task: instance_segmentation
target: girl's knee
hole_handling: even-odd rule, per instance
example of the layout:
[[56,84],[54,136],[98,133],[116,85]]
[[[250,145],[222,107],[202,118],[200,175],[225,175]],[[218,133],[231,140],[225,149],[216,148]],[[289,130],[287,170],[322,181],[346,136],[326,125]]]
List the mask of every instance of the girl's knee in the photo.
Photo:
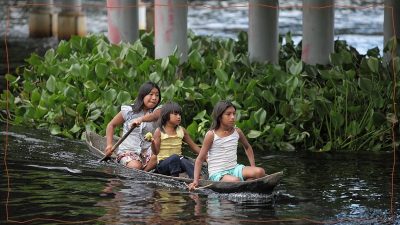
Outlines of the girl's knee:
[[142,168],[142,163],[136,160],[133,160],[129,162],[126,164],[126,167],[131,168],[137,169],[141,170]]
[[265,170],[263,168],[257,167],[246,167],[246,169],[247,170],[243,171],[243,177],[245,180],[250,179],[254,179],[259,178],[265,176]]
[[150,158],[150,159],[147,163],[147,165],[142,169],[145,171],[149,171],[153,169],[155,169],[155,168],[157,165],[157,157],[156,155],[152,155]]
[[179,156],[175,154],[170,156],[170,161],[175,163],[179,162],[180,164],[180,156]]
[[263,168],[257,167],[256,166],[255,172],[255,176],[258,178],[265,176],[265,170]]
[[221,179],[220,181],[229,182],[237,182],[241,181],[239,177],[237,177],[229,175],[224,175]]

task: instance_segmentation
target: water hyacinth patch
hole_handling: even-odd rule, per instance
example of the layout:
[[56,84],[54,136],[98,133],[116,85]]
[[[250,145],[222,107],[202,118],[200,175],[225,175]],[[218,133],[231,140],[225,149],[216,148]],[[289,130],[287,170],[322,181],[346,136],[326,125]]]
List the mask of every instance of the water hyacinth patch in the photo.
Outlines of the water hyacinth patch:
[[[285,45],[281,43],[279,65],[251,63],[248,58],[246,33],[240,33],[237,40],[195,36],[189,32],[189,52],[187,62],[180,64],[178,56],[174,54],[162,59],[154,59],[153,33],[142,33],[140,40],[132,44],[113,45],[103,36],[93,35],[85,37],[74,37],[67,41],[61,41],[57,48],[48,50],[43,57],[33,53],[26,61],[26,65],[18,69],[15,74],[7,74],[6,78],[10,85],[10,90],[2,92],[0,102],[3,112],[7,106],[7,93],[10,121],[14,124],[22,124],[49,129],[52,134],[75,138],[83,138],[84,131],[90,130],[104,135],[107,124],[120,109],[121,104],[131,103],[137,95],[137,90],[143,82],[150,80],[159,84],[163,95],[163,101],[172,100],[183,106],[183,124],[197,141],[201,142],[211,123],[210,113],[213,107],[219,100],[226,99],[232,100],[237,109],[237,126],[242,129],[255,147],[267,150],[300,151],[330,151],[339,150],[354,151],[365,150],[378,151],[390,149],[392,144],[392,125],[395,124],[397,140],[399,131],[397,119],[399,115],[394,115],[393,104],[399,98],[398,83],[394,92],[393,85],[399,77],[398,71],[392,75],[392,65],[386,63],[377,49],[370,49],[366,55],[361,55],[344,41],[335,41],[335,52],[331,54],[331,64],[313,66],[304,64],[301,60],[301,45],[294,45],[289,32],[285,37]],[[400,62],[397,56],[392,62],[399,69]],[[2,121],[6,120],[6,114],[1,113]]]

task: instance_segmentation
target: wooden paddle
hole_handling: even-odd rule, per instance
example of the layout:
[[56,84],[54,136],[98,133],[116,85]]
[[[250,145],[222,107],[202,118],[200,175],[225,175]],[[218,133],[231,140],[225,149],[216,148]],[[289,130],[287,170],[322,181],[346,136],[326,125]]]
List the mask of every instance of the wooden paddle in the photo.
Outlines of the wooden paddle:
[[[112,148],[112,152],[122,143],[135,128],[139,126],[137,125],[133,126],[133,124],[130,129],[114,144]],[[98,162],[102,162],[104,161],[106,162],[111,159],[111,156],[105,156]]]

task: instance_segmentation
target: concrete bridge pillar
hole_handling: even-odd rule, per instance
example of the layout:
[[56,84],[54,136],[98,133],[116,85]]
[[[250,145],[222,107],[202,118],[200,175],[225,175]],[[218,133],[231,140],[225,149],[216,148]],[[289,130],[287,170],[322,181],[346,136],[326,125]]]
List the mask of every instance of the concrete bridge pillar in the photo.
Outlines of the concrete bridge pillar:
[[33,4],[32,9],[29,14],[29,36],[32,38],[39,38],[57,36],[57,15],[53,9],[53,0],[33,0]]
[[107,0],[108,24],[108,37],[111,43],[116,44],[123,42],[133,43],[138,40],[139,34],[139,26],[138,0]]
[[154,0],[150,0],[146,7],[146,31],[151,32],[149,31],[154,31],[155,16],[154,11],[155,11],[154,6]]
[[177,47],[178,56],[180,56],[180,62],[186,62],[188,53],[187,30],[187,15],[188,13],[187,0],[155,0],[155,58],[163,58],[171,55]]
[[[387,42],[392,38],[395,36],[398,40],[400,37],[400,1],[398,0],[385,0],[384,5],[385,3],[384,14],[384,46],[386,46]],[[399,45],[400,43],[397,43],[397,52],[395,52],[395,56],[396,56],[400,55],[400,49]],[[387,53],[386,55],[386,59],[390,61],[392,53]]]
[[139,0],[138,5],[138,14],[139,20],[138,18],[139,23],[138,28],[139,26],[139,30],[145,30],[146,28],[146,11],[147,5],[141,0]]
[[72,35],[76,35],[83,36],[87,34],[86,27],[86,17],[82,11],[82,0],[69,0],[67,1],[62,1],[60,5],[61,11],[58,16],[58,39],[69,39]]
[[303,0],[303,29],[302,52],[302,59],[305,63],[313,65],[318,64],[322,64],[324,65],[330,62],[329,58],[330,54],[334,52],[334,0]]
[[248,38],[248,42],[249,56],[251,61],[262,62],[269,62],[275,64],[279,63],[279,51],[278,47],[279,41],[278,25],[279,7],[279,0],[249,0],[249,19]]

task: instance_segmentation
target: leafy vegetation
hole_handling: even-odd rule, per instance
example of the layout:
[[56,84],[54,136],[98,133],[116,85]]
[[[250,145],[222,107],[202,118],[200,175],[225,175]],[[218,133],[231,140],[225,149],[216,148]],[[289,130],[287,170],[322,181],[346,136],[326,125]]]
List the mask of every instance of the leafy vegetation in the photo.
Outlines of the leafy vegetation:
[[[400,62],[398,57],[394,58],[393,64],[386,65],[377,48],[370,49],[366,55],[361,55],[344,41],[335,41],[335,51],[331,56],[331,66],[318,66],[305,65],[301,60],[301,44],[295,46],[289,32],[281,41],[279,65],[251,63],[248,58],[246,33],[239,33],[237,41],[231,39],[225,40],[208,37],[201,37],[190,34],[188,38],[190,51],[187,62],[180,64],[176,54],[162,59],[154,59],[153,34],[143,33],[138,41],[133,44],[112,45],[104,36],[73,37],[68,41],[61,41],[56,49],[49,49],[43,57],[33,54],[26,61],[26,65],[18,69],[14,75],[7,73],[6,78],[10,84],[10,91],[4,91],[1,97],[1,108],[3,112],[8,107],[12,123],[34,126],[40,128],[48,128],[52,134],[75,138],[83,138],[84,130],[91,130],[104,135],[107,124],[119,110],[122,104],[129,103],[136,97],[138,88],[143,82],[150,80],[159,84],[162,90],[163,101],[174,100],[184,107],[183,123],[192,136],[201,141],[210,124],[210,113],[216,102],[222,99],[231,99],[237,108],[237,124],[248,136],[253,145],[260,149],[274,149],[286,151],[323,151],[342,150],[353,151],[364,150],[377,151],[390,149],[392,145],[392,125],[398,141],[399,129],[393,103],[399,98],[398,82]],[[395,40],[388,45],[388,52],[397,44]],[[6,114],[2,113],[2,120],[6,120]]]

